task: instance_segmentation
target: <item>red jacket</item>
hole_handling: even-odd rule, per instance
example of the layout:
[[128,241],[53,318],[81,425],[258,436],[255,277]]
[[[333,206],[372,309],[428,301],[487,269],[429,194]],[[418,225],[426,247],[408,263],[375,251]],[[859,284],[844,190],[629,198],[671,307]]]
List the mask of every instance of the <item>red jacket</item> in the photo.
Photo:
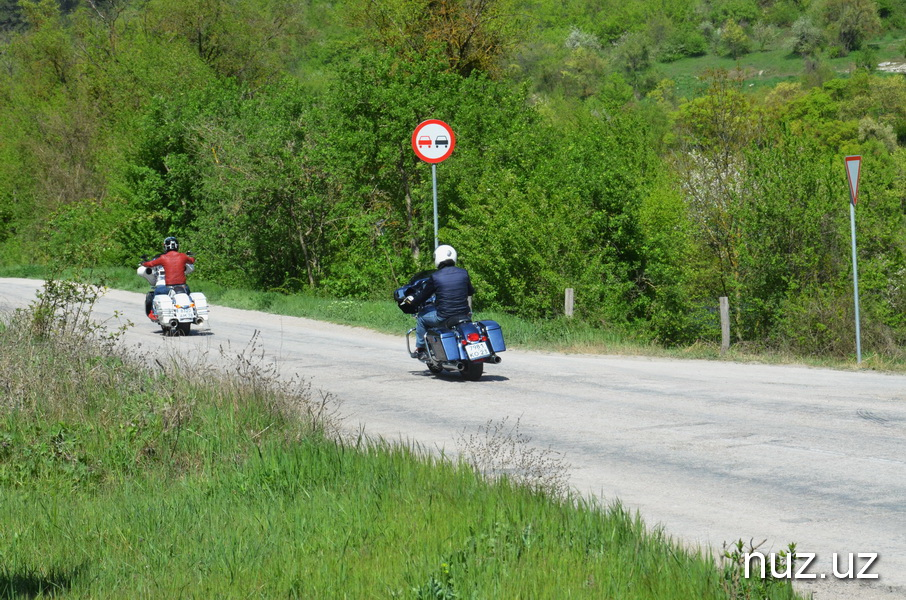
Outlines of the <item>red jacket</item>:
[[174,250],[171,250],[152,260],[141,263],[145,267],[163,266],[165,273],[165,282],[167,286],[178,285],[186,284],[185,267],[186,263],[195,263],[195,258]]

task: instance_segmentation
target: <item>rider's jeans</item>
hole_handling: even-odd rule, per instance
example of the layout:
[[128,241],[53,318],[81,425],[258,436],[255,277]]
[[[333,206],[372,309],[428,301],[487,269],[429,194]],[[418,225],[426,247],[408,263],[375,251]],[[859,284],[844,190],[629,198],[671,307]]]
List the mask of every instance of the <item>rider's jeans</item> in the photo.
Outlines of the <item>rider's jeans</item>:
[[438,317],[435,307],[431,306],[420,312],[417,317],[416,330],[416,346],[419,348],[425,348],[425,341],[424,337],[427,329],[431,328],[442,327],[445,323],[445,319]]

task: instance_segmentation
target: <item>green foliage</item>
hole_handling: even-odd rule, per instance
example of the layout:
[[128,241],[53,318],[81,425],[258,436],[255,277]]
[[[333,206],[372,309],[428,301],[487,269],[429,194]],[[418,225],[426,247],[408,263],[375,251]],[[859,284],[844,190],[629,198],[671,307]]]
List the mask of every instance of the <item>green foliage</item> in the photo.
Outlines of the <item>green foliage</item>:
[[796,0],[778,0],[767,7],[764,15],[764,19],[768,24],[780,27],[790,27],[801,15],[800,3]]
[[431,229],[432,193],[430,169],[415,156],[410,143],[411,133],[418,123],[430,117],[439,118],[452,125],[458,140],[453,157],[438,167],[438,202],[442,225],[460,203],[456,190],[464,179],[472,186],[481,173],[498,167],[489,157],[489,148],[504,146],[507,140],[525,130],[533,117],[525,105],[523,95],[478,73],[465,78],[439,68],[444,58],[428,57],[419,61],[396,62],[389,54],[374,54],[343,70],[324,105],[314,113],[318,160],[331,175],[332,185],[344,187],[342,199],[356,216],[334,224],[331,245],[332,257],[325,269],[325,286],[337,293],[372,294],[383,281],[382,295],[401,283],[429,259],[433,244]]
[[[683,120],[695,125],[689,130],[694,150],[722,175],[712,180],[693,173],[686,185],[694,194],[692,208],[704,237],[699,238],[712,250],[722,288],[736,306],[736,331],[740,339],[764,342],[795,352],[847,355],[854,335],[847,295],[852,266],[847,262],[848,232],[841,155],[860,152],[867,156],[862,172],[872,172],[873,184],[862,184],[868,199],[859,212],[872,241],[872,248],[861,247],[866,274],[863,310],[873,314],[869,335],[872,346],[888,352],[898,337],[898,323],[884,307],[901,303],[899,284],[874,278],[879,268],[890,276],[901,271],[903,209],[886,191],[902,165],[891,159],[893,132],[874,121],[852,122],[844,119],[849,115],[874,110],[885,111],[869,91],[874,89],[867,74],[845,82],[838,82],[789,98],[784,126],[776,131],[765,129],[756,135],[741,132],[736,122],[751,121],[735,93],[716,86],[709,95],[685,107]],[[878,98],[899,93],[889,86]]]
[[125,204],[109,201],[83,200],[62,207],[49,216],[45,235],[41,245],[42,254],[70,266],[78,266],[88,268],[101,264],[106,265],[130,262],[138,256],[130,252],[131,248],[124,243],[122,227],[131,220],[130,212]]
[[829,39],[841,49],[843,56],[853,50],[857,50],[861,48],[866,39],[880,32],[881,24],[878,14],[878,6],[875,0],[824,0],[820,5],[819,11],[827,26]]
[[720,41],[720,45],[723,51],[729,56],[736,59],[750,51],[750,40],[741,26],[735,21],[731,19],[725,22],[721,30]]
[[741,22],[752,23],[759,19],[761,15],[761,9],[757,0],[713,0],[707,4],[710,8],[710,20],[715,23],[725,23],[729,21],[736,23]]
[[785,299],[790,293],[811,296],[812,290],[833,289],[843,285],[847,271],[845,259],[847,214],[834,189],[839,177],[829,156],[814,144],[809,144],[796,136],[787,134],[771,147],[747,149],[741,175],[738,221],[744,243],[739,249],[739,300],[752,305],[740,307],[745,309],[740,325],[746,329],[747,339],[763,339],[769,336]]
[[0,0],[0,31],[12,31],[17,30],[24,26],[24,22],[22,14],[22,9],[18,0]]
[[[793,574],[797,572],[796,561],[796,544],[792,543],[774,557],[767,558],[771,565],[767,567],[765,577],[754,574],[754,570],[761,565],[759,560],[749,560],[747,556],[763,552],[751,542],[747,544],[741,539],[731,545],[724,543],[724,551],[721,557],[721,561],[726,588],[732,598],[742,599],[794,598],[788,577],[774,575],[774,572],[781,574],[786,573]],[[747,561],[753,571],[745,578]],[[775,571],[771,571],[772,566]]]
[[645,33],[627,33],[615,42],[613,52],[614,63],[626,79],[641,96],[652,89],[657,82],[651,73],[654,59],[654,47],[650,38]]
[[658,341],[666,345],[676,345],[688,343],[701,335],[694,325],[695,305],[693,301],[694,293],[691,284],[695,270],[703,267],[697,259],[688,209],[677,189],[676,183],[659,177],[642,201],[639,216],[643,242],[642,253],[646,258],[645,268],[640,278],[647,293],[643,303],[645,320]]
[[178,44],[193,52],[216,73],[254,86],[274,79],[280,71],[279,52],[284,43],[303,32],[300,21],[300,4],[270,0],[261,1],[195,0],[151,0],[143,10],[143,27],[169,44]]
[[651,285],[646,269],[659,270],[664,259],[653,248],[664,243],[662,227],[672,227],[676,218],[664,214],[662,222],[652,218],[648,224],[653,246],[649,257],[639,213],[651,189],[650,182],[658,164],[651,148],[646,128],[639,120],[614,114],[608,120],[579,112],[563,135],[554,135],[540,124],[533,130],[520,132],[517,153],[509,150],[515,143],[485,155],[485,161],[493,163],[512,152],[514,161],[504,172],[488,170],[482,179],[469,181],[451,229],[444,239],[456,245],[481,291],[476,298],[479,306],[508,309],[517,305],[522,315],[551,317],[561,312],[564,287],[576,288],[577,311],[586,318],[620,328],[634,324],[651,309],[651,303],[660,301],[661,288]]
[[480,2],[464,0],[450,0],[440,3],[427,0],[385,0],[381,2],[352,2],[358,21],[377,47],[391,51],[407,60],[417,61],[426,54],[443,55],[446,68],[466,77],[477,71],[489,74],[497,73],[501,59],[514,43],[520,27],[520,13],[511,0],[487,0]]
[[792,25],[791,33],[793,40],[793,51],[802,56],[808,56],[814,54],[820,47],[823,39],[822,32],[814,23],[811,17],[807,16],[801,16]]
[[869,72],[875,71],[878,63],[876,52],[870,47],[864,47],[855,53],[855,61],[857,68],[863,69]]
[[673,28],[664,41],[658,46],[657,59],[662,62],[670,62],[685,57],[701,56],[707,53],[708,47],[708,40],[699,30],[689,25]]

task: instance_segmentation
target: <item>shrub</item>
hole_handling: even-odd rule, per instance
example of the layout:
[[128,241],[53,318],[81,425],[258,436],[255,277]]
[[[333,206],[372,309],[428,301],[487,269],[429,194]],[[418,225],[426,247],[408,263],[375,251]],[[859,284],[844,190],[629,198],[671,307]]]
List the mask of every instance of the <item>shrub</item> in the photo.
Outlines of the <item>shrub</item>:
[[807,16],[802,16],[794,22],[791,30],[792,38],[792,48],[793,52],[801,56],[808,56],[813,54],[820,48],[823,34],[822,30],[814,24],[813,20]]

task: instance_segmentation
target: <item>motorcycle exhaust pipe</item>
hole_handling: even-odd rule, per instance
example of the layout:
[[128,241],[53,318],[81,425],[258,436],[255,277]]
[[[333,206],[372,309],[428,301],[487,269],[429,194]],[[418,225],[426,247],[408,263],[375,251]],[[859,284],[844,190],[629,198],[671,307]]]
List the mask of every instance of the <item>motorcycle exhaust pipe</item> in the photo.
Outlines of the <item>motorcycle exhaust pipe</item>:
[[204,320],[202,317],[198,317],[194,320],[194,324],[196,325],[200,325],[203,324]]
[[177,319],[171,319],[169,324],[172,328],[176,328],[177,327],[179,323]]
[[491,360],[493,364],[500,364],[502,361],[501,357],[497,355],[494,355]]
[[457,362],[456,365],[457,370],[461,372],[465,370],[466,368],[466,363],[462,362]]

